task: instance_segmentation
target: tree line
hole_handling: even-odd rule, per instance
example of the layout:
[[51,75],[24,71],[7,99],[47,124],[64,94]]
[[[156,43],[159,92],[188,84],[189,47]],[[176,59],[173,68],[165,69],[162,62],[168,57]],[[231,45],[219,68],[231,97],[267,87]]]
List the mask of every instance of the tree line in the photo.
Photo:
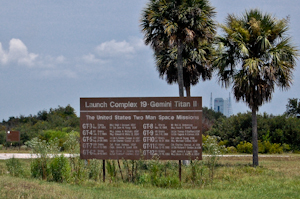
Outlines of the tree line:
[[[28,141],[36,137],[43,140],[47,141],[55,137],[63,139],[67,133],[74,131],[79,132],[80,121],[76,113],[74,108],[69,105],[65,107],[52,108],[51,107],[49,111],[45,110],[40,111],[35,115],[24,116],[22,115],[18,117],[11,117],[7,120],[3,120],[0,124],[0,144],[6,144],[6,131],[13,130],[20,132],[21,145]],[[12,144],[17,144],[16,142]]]

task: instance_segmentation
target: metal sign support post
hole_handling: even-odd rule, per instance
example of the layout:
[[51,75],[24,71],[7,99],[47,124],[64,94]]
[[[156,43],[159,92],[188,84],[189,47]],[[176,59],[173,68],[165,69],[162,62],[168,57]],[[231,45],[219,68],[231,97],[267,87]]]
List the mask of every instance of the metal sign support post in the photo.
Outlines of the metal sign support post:
[[105,182],[105,160],[103,160],[103,182]]

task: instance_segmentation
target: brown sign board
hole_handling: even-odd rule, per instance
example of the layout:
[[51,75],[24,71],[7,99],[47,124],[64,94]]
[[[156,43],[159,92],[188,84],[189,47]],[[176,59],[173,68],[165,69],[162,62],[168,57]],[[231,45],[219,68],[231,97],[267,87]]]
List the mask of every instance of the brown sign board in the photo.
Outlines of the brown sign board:
[[187,98],[181,97],[137,97],[135,98],[80,98],[80,157],[83,159],[129,159],[133,160],[142,159],[151,159],[155,156],[162,160],[177,160],[202,159],[202,134],[201,130],[202,124],[202,97],[191,97]]
[[9,142],[20,142],[20,132],[18,131],[7,131],[6,136],[6,141]]

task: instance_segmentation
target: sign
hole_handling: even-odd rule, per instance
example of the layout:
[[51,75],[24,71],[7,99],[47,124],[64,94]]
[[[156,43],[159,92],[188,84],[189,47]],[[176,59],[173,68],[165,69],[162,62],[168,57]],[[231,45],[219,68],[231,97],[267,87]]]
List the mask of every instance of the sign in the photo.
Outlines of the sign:
[[83,159],[128,159],[137,160],[142,158],[146,159],[150,159],[156,156],[160,159],[165,160],[173,160],[202,159],[202,137],[201,133],[202,119],[202,97],[191,97],[187,98],[181,97],[147,97],[145,98],[80,98],[80,157]]
[[7,131],[6,136],[6,141],[9,142],[20,142],[20,132],[18,131]]

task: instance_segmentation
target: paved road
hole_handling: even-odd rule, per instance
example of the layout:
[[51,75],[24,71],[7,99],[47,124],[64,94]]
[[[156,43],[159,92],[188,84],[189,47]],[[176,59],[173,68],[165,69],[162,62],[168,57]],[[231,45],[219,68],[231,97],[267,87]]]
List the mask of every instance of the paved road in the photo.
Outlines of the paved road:
[[[0,160],[4,160],[9,159],[13,157],[20,159],[23,159],[36,158],[36,155],[28,153],[0,153]],[[287,155],[259,155],[259,157],[271,157],[288,158],[292,156]],[[220,155],[223,157],[252,157],[252,155]],[[70,157],[70,154],[64,154],[65,157]],[[203,155],[203,157],[207,156],[208,155]]]
[[[0,160],[4,160],[9,159],[14,157],[19,159],[23,159],[36,158],[37,156],[33,154],[27,153],[0,153]],[[70,154],[64,154],[65,157],[70,157]]]

